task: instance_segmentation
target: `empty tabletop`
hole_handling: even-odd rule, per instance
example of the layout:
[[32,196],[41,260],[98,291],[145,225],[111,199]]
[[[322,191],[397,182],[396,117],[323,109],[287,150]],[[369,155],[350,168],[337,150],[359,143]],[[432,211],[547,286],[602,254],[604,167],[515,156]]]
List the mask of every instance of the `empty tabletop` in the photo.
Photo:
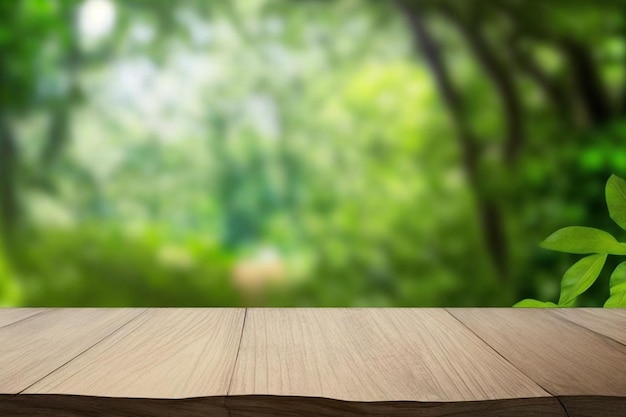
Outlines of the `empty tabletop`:
[[245,416],[494,416],[626,416],[626,313],[621,310],[595,309],[512,309],[310,308],[296,309],[232,308],[82,309],[0,309],[0,415],[21,416]]

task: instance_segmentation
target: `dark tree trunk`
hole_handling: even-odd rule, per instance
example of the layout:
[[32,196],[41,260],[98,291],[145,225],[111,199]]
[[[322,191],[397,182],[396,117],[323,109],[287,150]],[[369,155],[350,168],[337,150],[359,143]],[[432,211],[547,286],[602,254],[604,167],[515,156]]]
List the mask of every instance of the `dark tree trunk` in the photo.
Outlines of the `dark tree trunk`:
[[466,120],[463,100],[455,88],[445,65],[440,49],[426,27],[419,10],[416,10],[415,5],[409,7],[405,2],[400,2],[408,21],[416,45],[430,68],[433,78],[452,119],[461,147],[464,167],[469,175],[473,177],[477,174],[478,150],[470,128]]
[[446,66],[439,47],[426,26],[420,11],[415,3],[411,3],[400,1],[398,3],[407,18],[415,43],[430,69],[435,81],[436,85],[449,112],[456,130],[463,161],[463,166],[469,181],[476,194],[478,215],[481,228],[491,261],[502,280],[506,280],[508,276],[508,252],[507,239],[502,216],[498,205],[488,196],[483,193],[478,171],[478,166],[480,150],[472,133],[466,117],[463,101],[456,89]]
[[503,106],[503,114],[505,122],[505,136],[503,154],[507,163],[514,163],[518,158],[524,143],[524,128],[523,111],[518,94],[515,83],[512,77],[512,72],[493,50],[480,30],[480,22],[470,22],[457,15],[453,10],[442,3],[440,10],[458,29],[465,38],[478,61],[491,81]]
[[79,74],[83,61],[83,54],[79,42],[79,34],[76,25],[76,8],[72,6],[65,9],[63,15],[65,23],[69,30],[69,35],[66,55],[64,57],[62,61],[62,67],[68,78],[68,88],[64,95],[58,99],[50,115],[50,123],[46,142],[44,145],[40,158],[41,170],[44,175],[47,175],[50,168],[56,163],[66,147],[70,139],[71,119],[71,113],[73,105],[77,102],[81,94],[79,83]]
[[571,63],[574,78],[578,88],[587,113],[591,123],[595,125],[600,125],[609,121],[612,115],[610,103],[609,99],[600,75],[592,57],[591,51],[579,42],[569,39],[564,39],[560,43],[565,55]]
[[69,137],[70,114],[69,103],[65,100],[56,106],[52,111],[47,137],[47,141],[44,145],[41,155],[41,170],[44,175],[47,175],[49,169],[58,159],[66,145]]
[[18,221],[19,213],[19,208],[17,190],[18,148],[11,127],[5,115],[0,115],[0,230],[8,249],[13,240]]

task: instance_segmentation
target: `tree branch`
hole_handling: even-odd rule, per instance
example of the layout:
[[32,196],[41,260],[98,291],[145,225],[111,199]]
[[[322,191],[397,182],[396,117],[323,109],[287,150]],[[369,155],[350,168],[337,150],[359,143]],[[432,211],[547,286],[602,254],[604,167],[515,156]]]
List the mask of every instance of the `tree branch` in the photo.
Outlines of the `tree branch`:
[[524,143],[524,127],[523,110],[515,83],[511,76],[512,72],[493,50],[475,22],[468,22],[456,13],[445,3],[441,3],[439,8],[447,19],[454,24],[464,36],[475,56],[494,86],[503,106],[506,135],[503,152],[506,162],[513,163],[518,159]]
[[517,67],[522,71],[532,80],[559,115],[568,122],[575,122],[575,112],[572,106],[572,99],[565,88],[555,79],[545,72],[539,63],[528,53],[521,48],[515,36],[508,41],[511,46],[509,55]]
[[397,2],[404,12],[409,24],[416,45],[423,55],[430,69],[437,87],[445,104],[448,109],[458,136],[462,151],[465,169],[471,177],[475,177],[477,173],[478,148],[466,120],[464,107],[461,96],[457,91],[448,72],[439,48],[426,26],[419,11],[414,3],[410,5],[404,1]]
[[[530,38],[554,45],[558,48],[570,65],[577,93],[584,107],[590,122],[595,125],[599,125],[608,121],[612,115],[611,103],[603,82],[590,50],[578,40],[568,37],[564,37],[552,31],[551,27],[534,24],[527,8],[521,7],[512,7],[509,2],[506,7],[500,7],[520,34]],[[497,2],[501,6],[506,3]]]

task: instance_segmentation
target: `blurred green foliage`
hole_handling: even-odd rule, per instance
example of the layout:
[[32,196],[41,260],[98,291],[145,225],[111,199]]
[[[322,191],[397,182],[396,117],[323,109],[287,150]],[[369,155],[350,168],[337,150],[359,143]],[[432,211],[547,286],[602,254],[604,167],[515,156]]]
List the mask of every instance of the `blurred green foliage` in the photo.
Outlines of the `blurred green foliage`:
[[[537,243],[554,230],[573,223],[606,230],[609,224],[601,185],[611,172],[626,176],[626,3],[619,1],[485,2],[472,0],[326,1],[246,0],[227,2],[191,0],[20,0],[0,3],[0,304],[40,306],[227,306],[231,305],[324,306],[507,306],[522,298],[557,299],[561,275],[574,258],[541,250]],[[576,299],[575,305],[600,305],[609,297],[607,267],[595,284]]]
[[26,303],[45,303],[52,306],[64,305],[116,306],[139,305],[151,305],[174,306],[179,305],[200,306],[206,305],[227,306],[233,303],[240,304],[238,295],[228,278],[229,258],[218,247],[204,240],[191,238],[183,242],[170,242],[159,230],[143,230],[141,237],[125,234],[116,227],[107,227],[101,224],[93,225],[83,224],[79,230],[47,230],[39,236],[33,236],[34,244],[23,250],[19,259],[24,266],[21,272],[21,283]]
[[11,270],[10,270],[2,251],[0,251],[0,306],[12,306],[19,305],[22,301],[20,289],[17,284]]

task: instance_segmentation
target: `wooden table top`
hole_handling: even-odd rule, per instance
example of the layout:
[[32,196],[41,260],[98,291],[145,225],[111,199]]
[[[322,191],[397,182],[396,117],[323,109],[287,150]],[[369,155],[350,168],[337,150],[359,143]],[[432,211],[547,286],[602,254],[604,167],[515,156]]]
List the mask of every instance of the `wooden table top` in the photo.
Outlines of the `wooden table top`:
[[0,309],[0,416],[281,416],[313,415],[320,416],[533,416],[626,416],[626,309],[420,309],[368,308],[288,309],[239,308],[81,309]]

